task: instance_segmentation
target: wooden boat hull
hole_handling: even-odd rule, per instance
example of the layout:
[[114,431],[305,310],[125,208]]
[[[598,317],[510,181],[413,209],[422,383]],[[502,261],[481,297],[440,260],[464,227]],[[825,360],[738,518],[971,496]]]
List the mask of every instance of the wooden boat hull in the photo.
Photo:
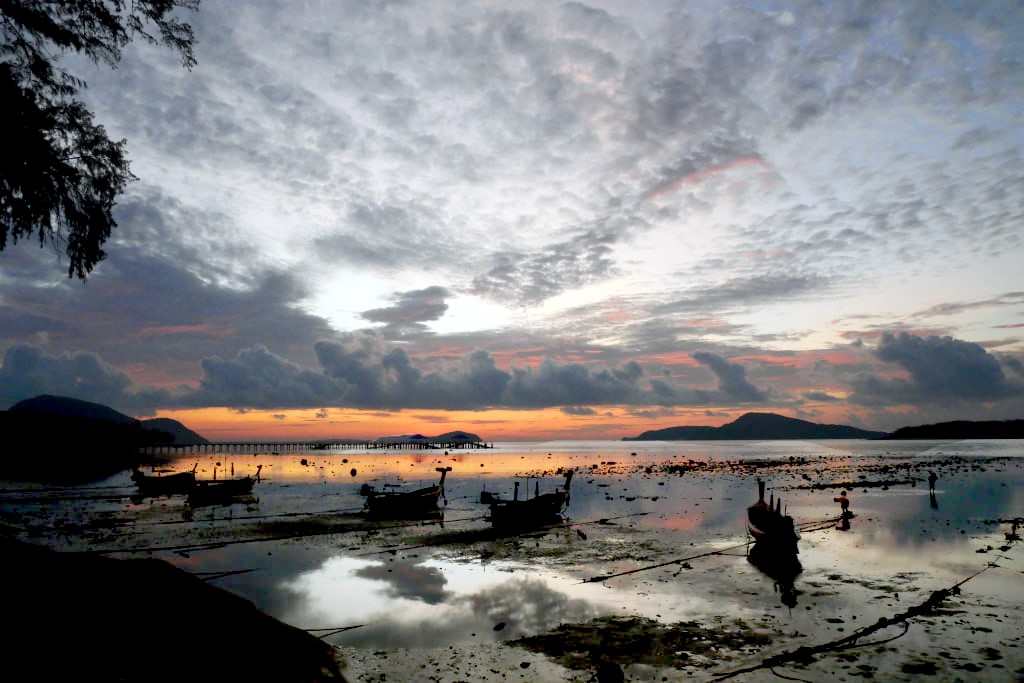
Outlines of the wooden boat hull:
[[191,472],[184,472],[163,476],[149,476],[136,472],[133,476],[133,480],[137,486],[141,496],[155,496],[188,493],[193,489],[196,483],[195,473]]
[[439,508],[438,503],[442,493],[441,486],[433,486],[409,492],[370,492],[366,501],[367,514],[371,517],[381,519],[409,519],[436,514]]
[[255,481],[251,476],[238,479],[231,479],[220,481],[197,481],[194,488],[189,492],[189,502],[193,507],[201,505],[212,505],[227,502],[231,502],[234,498],[252,493]]
[[499,501],[492,503],[490,509],[492,525],[499,527],[514,527],[535,526],[555,522],[559,519],[568,499],[568,493],[564,491],[558,491],[537,496],[531,499],[519,501]]

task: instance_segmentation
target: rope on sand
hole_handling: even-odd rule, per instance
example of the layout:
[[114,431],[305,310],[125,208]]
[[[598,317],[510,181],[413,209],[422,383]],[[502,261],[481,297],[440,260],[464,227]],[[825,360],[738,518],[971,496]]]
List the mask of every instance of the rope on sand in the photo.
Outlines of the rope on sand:
[[[875,623],[859,629],[843,638],[812,646],[803,646],[768,657],[758,664],[717,675],[712,681],[723,681],[744,674],[766,669],[777,675],[773,668],[795,662],[811,662],[815,655],[824,654],[859,647],[882,644],[903,636],[909,629],[908,620],[929,614],[948,598],[961,592],[960,587],[997,565],[989,562],[985,567],[948,588],[936,590],[924,601],[890,617],[882,617]],[[857,642],[864,637],[896,624],[905,624],[905,630],[893,638],[865,643]]]
[[[660,568],[681,564],[690,560],[725,554],[729,551],[744,547],[749,544],[746,542],[690,556],[669,560],[664,562],[615,573],[590,577],[582,580],[581,583],[595,583]],[[801,533],[809,533],[834,528],[834,524],[841,518],[828,518],[830,519],[803,523],[797,526]]]

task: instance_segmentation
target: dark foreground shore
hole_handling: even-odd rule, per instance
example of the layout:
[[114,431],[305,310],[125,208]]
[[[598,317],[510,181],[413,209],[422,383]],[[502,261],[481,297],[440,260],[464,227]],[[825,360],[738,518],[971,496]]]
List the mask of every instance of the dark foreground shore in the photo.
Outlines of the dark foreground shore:
[[287,681],[313,683],[344,680],[334,648],[303,631],[283,623],[257,610],[251,602],[207,583],[199,578],[158,559],[117,560],[86,553],[61,553],[4,538],[1,543],[5,580],[4,617],[7,623],[4,638],[5,655],[0,665],[7,680],[174,681]]

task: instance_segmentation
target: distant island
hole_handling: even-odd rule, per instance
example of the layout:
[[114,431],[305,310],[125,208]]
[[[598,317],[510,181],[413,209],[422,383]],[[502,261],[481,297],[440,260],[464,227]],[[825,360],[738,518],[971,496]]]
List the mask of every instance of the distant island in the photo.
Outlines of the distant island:
[[820,424],[771,413],[746,413],[734,421],[718,427],[704,426],[680,426],[648,431],[634,437],[624,437],[623,441],[717,440],[774,440],[797,439],[878,439],[886,436],[885,432],[871,431],[843,425]]
[[907,440],[920,439],[924,440],[953,439],[1024,439],[1024,419],[1000,421],[952,421],[926,425],[902,427],[882,438],[897,440]]
[[373,441],[379,445],[397,445],[420,444],[425,445],[448,444],[455,446],[471,444],[480,444],[484,441],[476,434],[456,430],[443,433],[436,436],[427,436],[420,434],[415,434],[379,437]]

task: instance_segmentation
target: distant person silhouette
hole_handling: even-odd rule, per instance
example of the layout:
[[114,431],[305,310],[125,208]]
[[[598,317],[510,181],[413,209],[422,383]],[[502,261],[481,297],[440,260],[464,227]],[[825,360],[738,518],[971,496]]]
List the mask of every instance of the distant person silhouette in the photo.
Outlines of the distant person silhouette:
[[929,483],[929,491],[934,494],[935,491],[935,485],[938,478],[934,471],[929,471],[928,481]]

